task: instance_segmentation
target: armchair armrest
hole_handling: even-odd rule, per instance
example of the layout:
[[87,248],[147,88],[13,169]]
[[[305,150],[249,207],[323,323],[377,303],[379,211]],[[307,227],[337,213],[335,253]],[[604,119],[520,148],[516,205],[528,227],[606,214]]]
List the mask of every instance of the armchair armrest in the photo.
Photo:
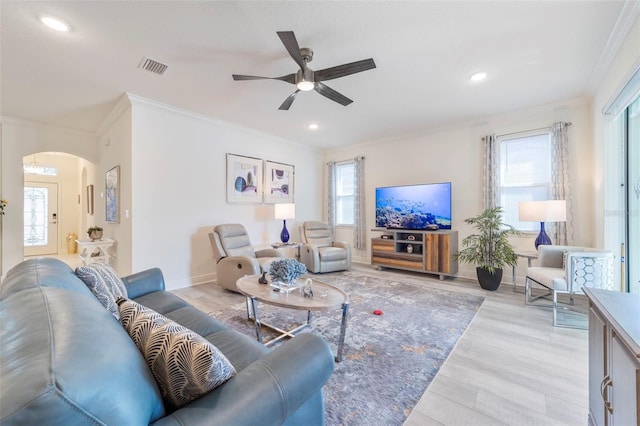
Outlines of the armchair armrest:
[[154,268],[136,273],[122,278],[128,293],[128,297],[132,299],[154,292],[165,290],[165,284],[163,274],[159,268]]
[[260,271],[260,265],[256,258],[253,258],[245,256],[229,256],[220,259],[217,266],[219,275],[220,272],[227,273],[233,269],[240,277],[246,275],[258,274]]
[[320,270],[320,260],[318,248],[320,246],[313,244],[304,244],[300,250],[300,261],[305,264],[309,272],[314,273],[318,273]]
[[613,253],[605,251],[597,252],[573,252],[567,253],[566,270],[566,277],[570,293],[581,293],[583,287],[597,288],[611,290],[615,290],[613,277],[614,259]]
[[268,249],[264,249],[256,250],[255,253],[257,257],[284,257],[283,253],[276,249],[270,248],[266,248]]
[[182,425],[281,425],[291,415],[308,401],[318,394],[333,372],[334,364],[333,354],[325,341],[319,336],[312,333],[302,333],[254,362],[223,385],[155,423],[154,426]]

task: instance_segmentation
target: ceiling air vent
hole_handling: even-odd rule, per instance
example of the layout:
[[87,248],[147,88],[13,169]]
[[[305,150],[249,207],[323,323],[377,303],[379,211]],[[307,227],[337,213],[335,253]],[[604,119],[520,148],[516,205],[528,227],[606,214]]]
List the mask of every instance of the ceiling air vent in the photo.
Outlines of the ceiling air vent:
[[150,58],[144,57],[139,65],[139,68],[161,75],[165,72],[169,65],[166,65]]

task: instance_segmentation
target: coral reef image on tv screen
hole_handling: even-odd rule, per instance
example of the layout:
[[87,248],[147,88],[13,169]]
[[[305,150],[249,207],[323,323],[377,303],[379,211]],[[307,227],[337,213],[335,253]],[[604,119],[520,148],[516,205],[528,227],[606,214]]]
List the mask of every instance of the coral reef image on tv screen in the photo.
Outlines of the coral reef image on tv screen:
[[451,229],[451,182],[427,184],[385,187],[376,188],[376,227],[383,227],[393,229],[415,229],[428,230]]

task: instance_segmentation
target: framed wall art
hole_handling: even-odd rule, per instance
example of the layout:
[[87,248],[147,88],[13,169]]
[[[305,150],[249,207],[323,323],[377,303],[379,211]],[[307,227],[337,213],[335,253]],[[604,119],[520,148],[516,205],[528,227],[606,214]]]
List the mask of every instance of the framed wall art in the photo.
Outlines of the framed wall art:
[[265,161],[265,203],[271,203],[275,204],[282,203],[294,203],[294,166],[270,161]]
[[120,207],[119,203],[120,193],[120,166],[116,166],[105,173],[105,191],[106,213],[106,222],[111,223],[119,223],[120,219]]
[[232,154],[227,154],[227,202],[258,203],[262,203],[263,199],[263,175],[262,160],[257,158],[243,156]]
[[87,186],[87,192],[86,196],[87,206],[87,214],[92,215],[94,214],[94,185],[92,184]]

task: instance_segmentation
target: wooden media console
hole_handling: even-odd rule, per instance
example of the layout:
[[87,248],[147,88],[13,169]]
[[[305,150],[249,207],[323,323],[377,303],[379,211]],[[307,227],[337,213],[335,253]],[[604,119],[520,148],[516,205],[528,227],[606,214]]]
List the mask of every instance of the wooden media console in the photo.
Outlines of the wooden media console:
[[408,270],[433,274],[437,274],[441,280],[446,276],[454,276],[458,271],[458,264],[451,259],[451,255],[458,251],[458,231],[444,230],[431,231],[409,230],[384,230],[384,235],[390,238],[377,237],[371,239],[371,262],[374,266]]

